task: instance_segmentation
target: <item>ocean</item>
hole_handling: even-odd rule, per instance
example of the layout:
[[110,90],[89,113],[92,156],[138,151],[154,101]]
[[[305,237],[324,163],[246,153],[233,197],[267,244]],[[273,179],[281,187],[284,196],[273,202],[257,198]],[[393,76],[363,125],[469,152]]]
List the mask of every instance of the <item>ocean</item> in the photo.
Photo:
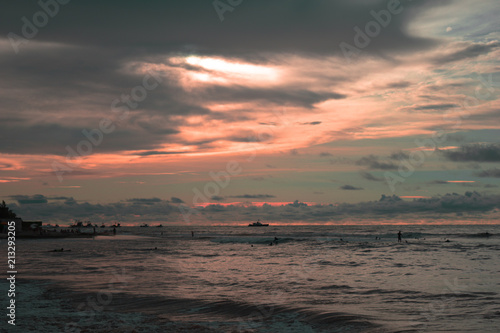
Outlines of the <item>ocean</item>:
[[[5,313],[0,326],[3,332],[498,332],[500,327],[500,225],[420,225],[342,226],[289,226],[249,227],[243,226],[121,227],[116,236],[98,236],[92,239],[20,239],[16,240],[16,326],[9,325]],[[6,295],[9,286],[5,278],[1,280],[2,295]],[[2,296],[2,307],[7,314],[8,298]],[[2,254],[7,250],[6,240],[1,240]],[[397,234],[401,229],[403,238],[398,244]],[[61,248],[72,251],[49,252]]]

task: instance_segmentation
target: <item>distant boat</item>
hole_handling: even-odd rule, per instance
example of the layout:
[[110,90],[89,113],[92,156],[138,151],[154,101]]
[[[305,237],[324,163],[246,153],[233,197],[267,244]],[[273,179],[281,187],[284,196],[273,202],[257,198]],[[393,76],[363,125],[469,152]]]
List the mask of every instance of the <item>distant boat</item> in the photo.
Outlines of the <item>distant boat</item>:
[[141,224],[140,227],[149,227],[149,225],[145,223],[143,224]]
[[256,222],[252,223],[247,226],[252,227],[265,227],[270,225],[268,224],[264,224],[260,222],[260,220],[259,220]]

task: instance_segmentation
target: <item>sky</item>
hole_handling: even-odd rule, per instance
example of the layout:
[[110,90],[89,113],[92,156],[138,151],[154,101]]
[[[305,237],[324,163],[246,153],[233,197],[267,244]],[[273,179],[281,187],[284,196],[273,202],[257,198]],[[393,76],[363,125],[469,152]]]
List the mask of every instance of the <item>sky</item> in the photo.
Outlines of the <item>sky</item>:
[[363,0],[341,1],[326,0],[116,1],[43,0],[39,1],[0,1],[0,196],[20,217],[64,224],[79,219],[103,222],[185,224],[244,224],[259,218],[267,222],[285,224],[309,223],[326,224],[365,223],[442,223],[447,222],[500,223],[500,145],[499,138],[500,92],[500,4],[495,0],[470,1],[462,0]]

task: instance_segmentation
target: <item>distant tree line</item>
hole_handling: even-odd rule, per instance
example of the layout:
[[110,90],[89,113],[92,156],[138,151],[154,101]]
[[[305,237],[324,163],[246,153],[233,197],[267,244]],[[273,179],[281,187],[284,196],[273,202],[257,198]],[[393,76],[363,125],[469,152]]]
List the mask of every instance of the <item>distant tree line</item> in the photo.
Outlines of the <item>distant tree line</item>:
[[4,200],[2,202],[0,205],[0,218],[5,218],[10,219],[15,218],[18,216],[10,209],[9,209]]

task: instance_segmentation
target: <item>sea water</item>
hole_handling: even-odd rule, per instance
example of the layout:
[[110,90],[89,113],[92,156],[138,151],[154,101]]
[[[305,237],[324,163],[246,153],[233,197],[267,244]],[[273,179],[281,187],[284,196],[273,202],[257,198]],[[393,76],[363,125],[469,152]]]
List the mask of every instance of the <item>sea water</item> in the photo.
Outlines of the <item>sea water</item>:
[[[19,332],[346,332],[498,332],[500,325],[500,225],[450,226],[386,226],[292,226],[246,227],[240,226],[139,228],[135,227],[120,227],[116,236],[98,236],[93,239],[59,239],[17,240],[17,324],[14,329],[3,320],[0,327]],[[398,244],[397,233],[401,229],[403,241]],[[2,295],[6,295],[7,283],[2,283]],[[2,309],[7,308],[6,297],[2,297]],[[61,248],[72,251],[49,252]],[[2,239],[2,252],[7,246]]]

